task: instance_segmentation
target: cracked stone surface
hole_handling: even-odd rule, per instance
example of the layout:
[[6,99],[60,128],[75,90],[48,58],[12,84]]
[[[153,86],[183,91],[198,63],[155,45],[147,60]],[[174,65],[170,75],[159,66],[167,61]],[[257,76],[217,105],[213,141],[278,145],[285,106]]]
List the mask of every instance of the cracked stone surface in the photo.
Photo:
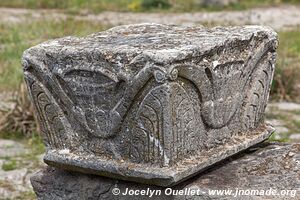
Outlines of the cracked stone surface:
[[[175,190],[190,188],[195,190],[199,189],[202,193],[196,196],[187,195],[179,196],[169,196],[165,195],[154,196],[150,199],[186,199],[193,200],[216,199],[228,200],[234,197],[230,195],[225,196],[209,195],[209,190],[221,190],[230,189],[234,190],[238,189],[267,190],[271,188],[274,190],[279,191],[286,189],[293,191],[290,195],[285,196],[281,195],[273,196],[238,196],[233,199],[248,200],[253,199],[257,200],[270,199],[300,199],[300,144],[270,143],[264,143],[217,165],[207,171],[172,188]],[[146,185],[138,184],[132,182],[120,181],[103,177],[64,171],[53,167],[46,167],[32,176],[31,182],[38,198],[42,200],[55,199],[60,200],[95,199],[120,199],[125,200],[146,199],[150,198],[146,196],[127,196],[119,195],[115,196],[111,193],[114,188],[119,188],[122,193],[126,191],[126,188],[140,190],[144,189],[161,190],[163,195],[164,188]]]
[[274,130],[271,125],[265,123],[264,116],[275,66],[277,39],[277,34],[270,28],[262,26],[218,27],[209,29],[202,27],[186,27],[151,23],[120,26],[81,38],[67,37],[49,41],[33,47],[25,51],[22,59],[25,77],[31,97],[36,109],[43,137],[47,148],[45,159],[46,163],[67,169],[149,184],[168,186],[176,184],[214,164],[236,153],[267,139]]

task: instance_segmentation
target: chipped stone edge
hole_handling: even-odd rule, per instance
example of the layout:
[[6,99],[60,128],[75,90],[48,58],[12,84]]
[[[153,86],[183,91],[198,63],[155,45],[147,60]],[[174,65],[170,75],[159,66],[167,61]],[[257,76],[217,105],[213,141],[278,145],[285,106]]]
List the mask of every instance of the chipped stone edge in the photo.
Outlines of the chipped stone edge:
[[67,150],[48,150],[45,155],[44,160],[47,164],[67,170],[98,175],[107,177],[136,182],[166,187],[173,186],[205,170],[215,164],[248,148],[269,138],[270,136],[275,130],[270,124],[265,124],[262,131],[259,133],[247,136],[243,135],[232,138],[235,144],[228,145],[227,143],[225,150],[223,145],[218,148],[207,152],[206,156],[198,155],[185,160],[179,166],[165,167],[145,166],[147,165],[129,163],[122,161],[115,161],[109,158],[105,158],[97,156],[85,155],[80,155],[71,153]]

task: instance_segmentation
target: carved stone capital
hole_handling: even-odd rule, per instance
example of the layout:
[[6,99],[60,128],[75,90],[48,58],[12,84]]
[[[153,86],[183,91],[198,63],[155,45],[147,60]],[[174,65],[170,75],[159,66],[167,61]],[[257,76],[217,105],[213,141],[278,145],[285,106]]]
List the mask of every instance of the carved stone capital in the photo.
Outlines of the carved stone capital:
[[260,26],[253,26],[205,29],[201,27],[182,27],[153,24],[140,24],[117,27],[82,38],[68,37],[43,43],[25,51],[23,57],[24,74],[41,127],[41,133],[47,146],[46,163],[66,169],[163,186],[173,185],[232,155],[268,138],[273,131],[272,126],[264,124],[264,114],[274,70],[277,42],[277,34],[270,29]]

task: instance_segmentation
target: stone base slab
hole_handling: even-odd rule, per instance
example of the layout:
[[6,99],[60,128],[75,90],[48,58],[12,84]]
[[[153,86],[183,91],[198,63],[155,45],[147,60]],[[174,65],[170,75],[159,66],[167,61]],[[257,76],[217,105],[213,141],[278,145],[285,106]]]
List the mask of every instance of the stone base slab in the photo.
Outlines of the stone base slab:
[[134,164],[126,162],[119,162],[108,158],[106,159],[99,157],[88,155],[78,155],[61,150],[52,150],[47,152],[44,158],[45,162],[50,165],[59,167],[68,170],[76,171],[121,179],[122,180],[126,180],[161,186],[171,186],[183,181],[199,172],[199,168],[202,172],[210,166],[224,159],[248,148],[267,139],[272,134],[274,130],[271,126],[266,125],[261,132],[256,133],[253,131],[246,136],[244,135],[236,135],[226,147],[222,146],[211,150],[204,155],[195,156],[184,160],[180,165],[169,167],[149,167],[145,168],[145,166],[141,164]]

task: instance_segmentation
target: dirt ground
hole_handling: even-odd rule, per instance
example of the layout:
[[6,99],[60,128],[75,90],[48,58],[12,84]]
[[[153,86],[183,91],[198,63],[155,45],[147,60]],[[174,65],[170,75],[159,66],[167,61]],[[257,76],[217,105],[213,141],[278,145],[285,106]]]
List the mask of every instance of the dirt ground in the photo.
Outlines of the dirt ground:
[[[296,26],[300,26],[300,6],[284,6],[265,8],[259,8],[242,11],[230,11],[208,12],[182,13],[133,13],[103,12],[99,14],[90,14],[83,12],[78,15],[73,15],[75,19],[92,21],[101,23],[101,24],[114,26],[123,24],[140,23],[144,23],[148,22],[155,23],[191,25],[198,25],[202,24],[207,25],[243,25],[247,24],[266,25],[270,26],[276,30],[283,30],[290,29]],[[51,19],[60,20],[66,18],[71,15],[58,10],[34,10],[24,9],[0,8],[0,23],[23,23],[23,22],[48,18]]]

